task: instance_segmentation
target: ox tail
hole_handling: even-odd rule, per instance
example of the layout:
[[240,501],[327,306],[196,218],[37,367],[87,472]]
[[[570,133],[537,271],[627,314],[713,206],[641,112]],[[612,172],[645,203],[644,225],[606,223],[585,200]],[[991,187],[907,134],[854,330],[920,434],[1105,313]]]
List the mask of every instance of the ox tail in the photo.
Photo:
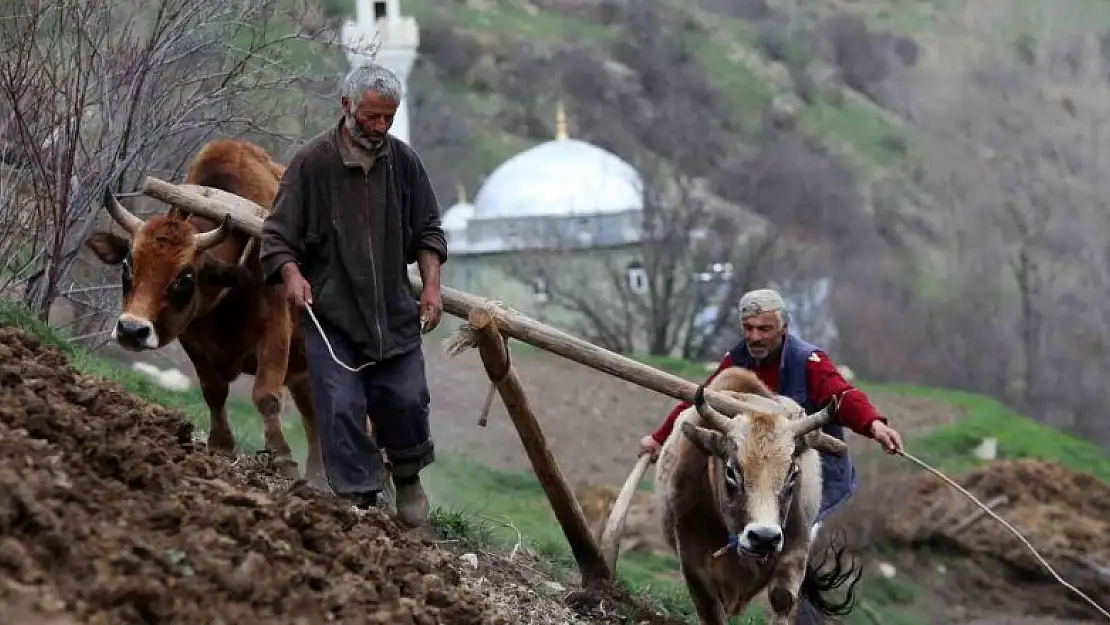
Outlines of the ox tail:
[[[813,561],[816,554],[811,553],[800,590],[800,604],[798,608],[796,621],[796,625],[818,625],[826,622],[825,617],[845,616],[851,612],[856,602],[855,587],[862,573],[862,564],[849,550],[842,540],[835,540],[832,536],[821,553],[818,562]],[[844,588],[844,596],[840,601],[831,596],[832,591]],[[831,559],[831,565],[826,565]]]

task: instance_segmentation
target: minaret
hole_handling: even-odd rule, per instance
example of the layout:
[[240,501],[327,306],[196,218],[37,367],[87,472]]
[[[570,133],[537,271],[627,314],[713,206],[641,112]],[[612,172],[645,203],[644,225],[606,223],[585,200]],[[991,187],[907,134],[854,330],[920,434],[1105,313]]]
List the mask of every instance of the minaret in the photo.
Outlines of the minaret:
[[565,107],[561,99],[556,102],[556,140],[562,141],[568,139],[567,122]]
[[419,29],[414,18],[400,15],[400,0],[356,0],[355,22],[347,21],[343,29],[344,44],[351,47],[380,46],[375,54],[367,54],[363,51],[347,51],[347,57],[352,68],[368,62],[375,61],[395,73],[404,87],[406,94],[398,109],[390,133],[406,142],[410,143],[408,106],[407,81],[416,58],[419,42]]

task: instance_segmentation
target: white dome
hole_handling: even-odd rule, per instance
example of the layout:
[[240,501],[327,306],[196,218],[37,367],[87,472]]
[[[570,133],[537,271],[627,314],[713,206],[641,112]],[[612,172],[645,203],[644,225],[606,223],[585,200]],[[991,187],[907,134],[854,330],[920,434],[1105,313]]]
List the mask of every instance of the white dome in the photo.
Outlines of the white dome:
[[541,144],[518,154],[502,164],[488,177],[475,199],[475,218],[525,217],[582,214],[616,213],[642,209],[642,181],[635,169],[617,156],[608,151],[580,140],[562,139]]
[[462,231],[466,229],[468,220],[473,217],[475,210],[475,205],[468,203],[456,203],[446,210],[441,223],[443,229],[450,231]]

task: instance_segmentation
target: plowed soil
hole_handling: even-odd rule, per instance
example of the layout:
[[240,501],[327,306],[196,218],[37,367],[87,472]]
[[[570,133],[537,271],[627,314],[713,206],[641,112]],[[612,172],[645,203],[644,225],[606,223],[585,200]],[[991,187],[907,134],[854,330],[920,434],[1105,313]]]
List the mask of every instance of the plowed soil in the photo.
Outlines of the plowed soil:
[[[942,605],[967,606],[967,616],[985,616],[993,611],[1034,616],[1098,619],[1098,613],[1055,581],[1023,544],[994,519],[980,514],[970,501],[936,478],[923,473],[898,485],[899,496],[883,504],[889,510],[881,533],[890,544],[907,548],[903,565],[930,572]],[[1093,476],[1074,472],[1056,463],[1032,460],[994,462],[959,478],[958,482],[1022,533],[1058,573],[1102,606],[1110,608],[1110,486]]]
[[495,611],[480,592],[464,586],[454,556],[421,538],[406,533],[378,512],[359,516],[333,499],[268,490],[258,476],[244,476],[229,460],[209,453],[193,441],[191,426],[175,414],[132,397],[112,382],[76,374],[59,351],[17,330],[0,327],[0,623],[24,622],[28,610],[38,613],[37,622],[70,623],[66,615],[86,624],[313,623],[512,623],[516,620]]

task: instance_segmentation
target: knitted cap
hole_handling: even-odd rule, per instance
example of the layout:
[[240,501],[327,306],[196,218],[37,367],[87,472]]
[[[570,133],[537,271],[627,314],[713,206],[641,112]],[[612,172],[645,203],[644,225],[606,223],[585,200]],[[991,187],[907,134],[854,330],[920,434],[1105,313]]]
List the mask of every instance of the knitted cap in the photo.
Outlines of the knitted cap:
[[757,315],[768,312],[780,311],[786,313],[786,305],[784,300],[778,292],[772,289],[757,289],[746,293],[740,300],[738,308],[741,319]]

